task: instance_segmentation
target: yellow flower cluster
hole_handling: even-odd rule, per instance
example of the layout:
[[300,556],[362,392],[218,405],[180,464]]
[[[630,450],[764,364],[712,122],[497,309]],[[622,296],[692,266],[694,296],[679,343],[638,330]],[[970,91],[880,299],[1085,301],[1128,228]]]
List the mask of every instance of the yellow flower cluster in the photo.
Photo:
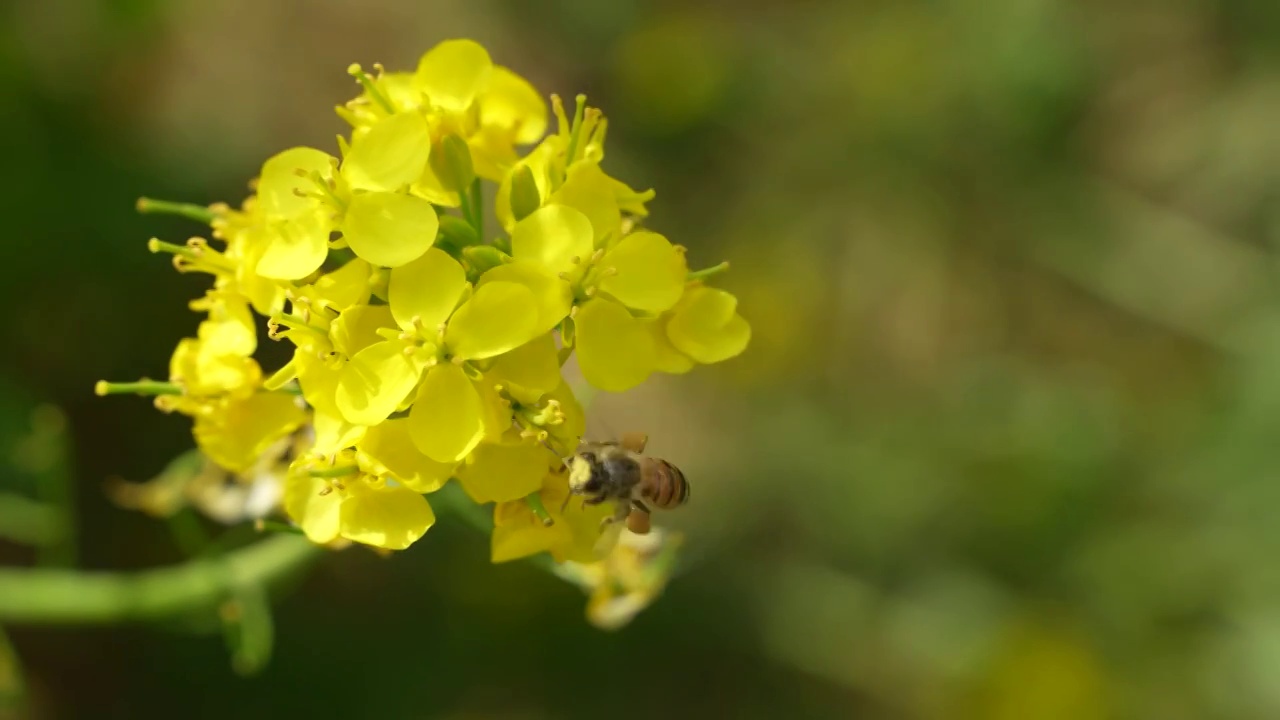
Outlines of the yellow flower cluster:
[[[206,216],[218,247],[198,237],[181,246],[152,240],[151,250],[171,253],[179,271],[211,274],[213,287],[191,307],[208,315],[194,338],[181,340],[171,359],[168,382],[100,383],[99,392],[151,392],[162,409],[192,416],[196,443],[204,455],[231,473],[244,473],[287,437],[301,438],[287,459],[282,508],[317,544],[348,540],[390,550],[407,548],[435,522],[427,496],[454,479],[476,503],[495,503],[494,561],[548,551],[558,559],[589,561],[600,558],[600,521],[609,507],[560,509],[568,488],[561,458],[574,452],[584,431],[583,412],[561,371],[573,353],[587,383],[614,393],[634,387],[656,372],[680,373],[741,354],[751,336],[732,295],[704,283],[718,268],[690,273],[683,248],[640,226],[653,191],[637,192],[601,169],[607,121],[580,97],[571,118],[554,95],[549,106],[526,80],[491,61],[485,49],[469,40],[449,40],[426,52],[414,73],[350,70],[363,92],[337,110],[352,130],[338,141],[339,156],[303,146],[286,150],[265,161],[250,197],[237,209],[213,205]],[[292,344],[292,359],[268,375],[253,358],[257,343],[255,313],[264,317],[270,338]],[[485,229],[485,182],[490,184],[496,224]],[[547,135],[550,114],[558,126]]]

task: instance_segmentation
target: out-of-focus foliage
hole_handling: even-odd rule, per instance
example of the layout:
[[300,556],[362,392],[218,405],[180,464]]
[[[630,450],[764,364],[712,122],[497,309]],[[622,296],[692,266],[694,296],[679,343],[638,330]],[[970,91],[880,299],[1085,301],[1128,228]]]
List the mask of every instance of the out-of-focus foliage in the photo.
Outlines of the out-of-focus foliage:
[[[139,568],[179,557],[161,524],[108,507],[101,488],[106,476],[150,477],[186,445],[186,427],[133,404],[100,402],[89,393],[96,378],[160,373],[172,338],[191,332],[196,318],[180,307],[197,286],[163,271],[140,247],[165,221],[131,214],[142,194],[206,201],[242,194],[241,178],[280,146],[326,145],[342,124],[299,111],[349,96],[342,70],[351,59],[399,66],[442,37],[473,36],[550,92],[584,90],[611,116],[610,161],[619,174],[660,190],[654,229],[687,246],[692,267],[735,258],[725,282],[754,326],[752,349],[714,375],[676,378],[645,391],[591,400],[590,432],[649,431],[651,451],[679,464],[694,484],[693,504],[673,515],[687,561],[661,601],[618,635],[589,628],[578,592],[527,564],[490,568],[469,529],[445,524],[430,539],[389,561],[351,551],[324,563],[278,607],[271,666],[255,680],[236,679],[219,645],[193,627],[96,631],[10,628],[36,717],[102,717],[158,708],[191,716],[560,717],[1162,718],[1280,716],[1280,580],[1273,560],[1280,547],[1280,461],[1273,438],[1280,414],[1280,298],[1275,259],[1280,224],[1280,5],[1246,0],[1116,3],[1051,0],[949,0],[845,3],[437,2],[62,2],[23,2],[0,11],[0,205],[9,235],[0,249],[0,298],[6,311],[0,414],[3,492],[40,497],[10,449],[33,430],[32,409],[50,402],[65,412],[75,473],[76,547],[88,567]],[[26,545],[0,544],[0,561],[30,561]]]

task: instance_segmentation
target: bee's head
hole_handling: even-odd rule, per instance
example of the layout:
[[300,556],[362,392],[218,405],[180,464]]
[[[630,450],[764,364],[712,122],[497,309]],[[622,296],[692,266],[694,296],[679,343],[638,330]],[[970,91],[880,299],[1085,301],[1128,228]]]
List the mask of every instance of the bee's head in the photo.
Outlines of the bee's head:
[[590,494],[599,490],[601,482],[596,469],[600,463],[593,452],[587,451],[574,455],[569,464],[569,489],[572,494]]

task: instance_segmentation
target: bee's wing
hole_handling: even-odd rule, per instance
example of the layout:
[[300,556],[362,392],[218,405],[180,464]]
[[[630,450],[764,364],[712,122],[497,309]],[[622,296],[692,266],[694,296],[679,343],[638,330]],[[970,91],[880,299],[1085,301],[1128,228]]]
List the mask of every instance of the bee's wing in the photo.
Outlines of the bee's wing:
[[624,449],[637,453],[642,453],[647,444],[647,434],[639,432],[629,432],[621,435],[619,443]]

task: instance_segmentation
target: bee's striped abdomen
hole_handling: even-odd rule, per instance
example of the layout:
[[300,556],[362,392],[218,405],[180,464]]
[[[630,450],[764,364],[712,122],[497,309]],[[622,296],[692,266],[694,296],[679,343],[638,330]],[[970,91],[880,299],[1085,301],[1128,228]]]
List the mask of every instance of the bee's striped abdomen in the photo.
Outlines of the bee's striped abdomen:
[[683,473],[675,466],[665,460],[651,459],[653,480],[647,489],[646,496],[657,508],[670,509],[685,503],[689,497],[689,485]]

